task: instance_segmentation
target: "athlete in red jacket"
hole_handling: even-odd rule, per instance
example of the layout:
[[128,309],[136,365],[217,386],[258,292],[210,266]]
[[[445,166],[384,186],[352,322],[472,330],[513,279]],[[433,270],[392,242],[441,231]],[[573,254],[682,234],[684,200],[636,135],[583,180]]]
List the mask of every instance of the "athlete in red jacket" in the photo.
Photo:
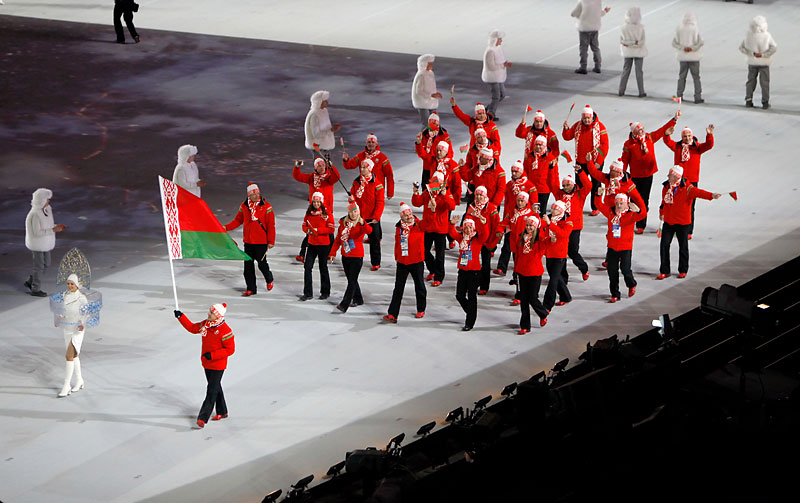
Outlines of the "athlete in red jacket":
[[384,187],[371,172],[375,164],[369,159],[365,159],[361,164],[359,177],[354,180],[351,190],[351,197],[359,207],[361,216],[372,228],[369,240],[371,270],[376,271],[380,269],[381,259],[381,251],[380,244],[382,237],[382,231],[380,220],[383,213],[385,203],[384,192]]
[[453,216],[451,220],[450,236],[457,241],[459,250],[458,269],[458,278],[456,288],[456,298],[466,314],[465,324],[461,331],[471,331],[477,319],[477,294],[481,264],[481,250],[486,239],[485,226],[477,226],[473,218],[468,216],[464,219],[462,227],[454,227],[458,220],[458,216]]
[[[419,156],[424,159],[425,164],[429,166],[431,170],[429,174],[428,181],[437,172],[441,174],[444,186],[448,189],[453,196],[457,206],[460,202],[461,194],[461,167],[452,158],[452,147],[448,142],[442,141],[437,145],[432,158],[423,152],[418,152]],[[423,185],[427,185],[426,181]]]
[[[470,169],[463,166],[460,173],[463,180],[475,187],[482,186],[486,187],[489,199],[495,206],[499,207],[502,203],[505,193],[506,182],[505,173],[498,160],[495,158],[491,149],[485,148],[480,151],[478,158],[478,164]],[[469,203],[474,202],[474,194],[471,194],[472,198],[468,198]]]
[[480,128],[484,130],[487,136],[496,147],[498,156],[501,148],[500,139],[498,128],[491,117],[487,114],[485,106],[478,102],[475,107],[475,116],[472,117],[464,113],[457,105],[454,97],[451,97],[450,102],[453,112],[462,123],[469,128],[470,148],[475,144],[475,131]]
[[646,209],[630,202],[627,195],[623,193],[618,193],[615,198],[614,206],[610,206],[605,203],[602,196],[603,192],[602,187],[595,198],[597,207],[608,219],[608,230],[606,235],[608,244],[607,253],[608,269],[611,297],[609,302],[613,303],[619,301],[621,297],[619,289],[619,272],[621,268],[627,288],[629,298],[635,294],[637,284],[631,269],[631,260],[635,222],[646,216]]
[[548,200],[551,190],[548,184],[548,180],[552,178],[558,179],[557,157],[558,153],[552,151],[547,148],[545,136],[538,136],[534,142],[534,147],[531,153],[525,158],[524,163],[525,170],[527,178],[536,186],[538,197],[538,203],[540,215],[546,213]]
[[[597,165],[599,170],[602,171],[604,161],[609,152],[609,140],[606,128],[599,120],[596,114],[589,105],[585,105],[580,120],[571,126],[565,121],[563,125],[562,136],[564,140],[575,140],[575,161],[584,169],[587,154],[591,155],[591,160]],[[592,210],[591,216],[597,215],[598,211],[594,203],[594,197],[600,184],[597,180],[593,180],[592,189],[592,198],[590,202]]]
[[422,222],[414,216],[411,207],[401,202],[400,209],[401,220],[396,223],[395,242],[395,258],[397,262],[395,284],[387,316],[383,315],[383,320],[392,323],[396,323],[399,313],[406,282],[409,274],[411,275],[415,286],[416,302],[416,318],[423,318],[426,308],[426,296],[427,292],[423,277],[424,271],[424,251],[425,233],[422,229]]
[[207,380],[207,389],[206,396],[198,414],[196,423],[199,428],[203,428],[216,407],[216,414],[210,419],[216,421],[228,417],[228,411],[220,381],[227,366],[227,359],[235,352],[235,344],[234,335],[224,320],[227,304],[222,303],[211,306],[206,320],[194,324],[179,310],[174,311],[175,316],[184,328],[191,333],[200,333],[202,337],[201,360]]
[[[529,204],[530,197],[527,192],[520,192],[517,196],[515,204],[510,214],[502,220],[498,229],[498,234],[504,234],[504,242],[498,262],[498,268],[492,272],[496,274],[503,276],[507,269],[509,257],[513,251],[516,265],[516,241],[520,233],[524,230],[526,218],[534,214],[539,214]],[[517,294],[511,304],[518,305],[520,300]],[[515,276],[511,283],[519,286]]]
[[485,240],[481,249],[480,256],[481,266],[479,278],[479,288],[478,295],[486,295],[490,287],[491,271],[491,258],[496,248],[499,239],[498,234],[503,235],[500,231],[500,224],[499,209],[494,203],[490,202],[487,189],[483,186],[478,186],[475,190],[475,200],[467,209],[465,216],[473,219],[477,227],[482,230]]
[[525,146],[523,158],[527,158],[533,147],[535,139],[541,135],[545,136],[547,140],[547,147],[553,152],[559,152],[559,142],[556,133],[549,127],[549,123],[546,119],[545,115],[541,110],[537,110],[534,116],[533,123],[529,128],[523,120],[517,127],[515,132],[515,136],[525,140]]
[[[569,238],[573,228],[573,223],[569,215],[566,211],[566,204],[562,201],[555,201],[551,206],[551,215],[543,217],[545,225],[543,229],[548,232],[549,238],[545,252],[546,258],[545,264],[548,272],[548,284],[544,296],[543,305],[549,312],[554,305],[561,306],[573,301],[563,274],[563,270],[566,266],[566,259],[568,252]],[[556,304],[556,293],[559,300]]]
[[371,132],[366,139],[365,149],[352,158],[344,151],[342,155],[343,163],[344,168],[349,170],[359,168],[361,163],[365,159],[369,159],[373,161],[374,165],[373,173],[381,183],[385,186],[387,199],[392,199],[394,196],[394,177],[391,164],[387,156],[380,149],[377,136]]
[[272,290],[274,283],[267,259],[267,252],[274,246],[276,233],[275,218],[272,206],[262,198],[258,186],[254,183],[250,183],[247,187],[247,198],[240,206],[235,218],[224,227],[229,232],[243,224],[243,231],[244,251],[252,259],[244,261],[244,276],[246,284],[246,290],[241,296],[251,296],[257,293],[255,271],[253,260],[258,261],[258,266],[266,281],[268,290]]
[[531,328],[530,317],[530,307],[533,307],[534,311],[540,318],[540,326],[545,326],[549,312],[539,299],[539,293],[543,272],[542,257],[547,247],[549,236],[548,231],[540,231],[540,218],[535,215],[526,216],[524,231],[517,235],[515,257],[515,274],[518,279],[518,285],[521,313],[519,334],[523,335],[529,332]]
[[[567,175],[561,180],[561,189],[554,189],[554,196],[557,201],[562,201],[565,205],[565,212],[570,215],[573,226],[569,237],[568,256],[579,270],[585,282],[589,277],[588,266],[580,253],[580,237],[583,226],[583,212],[584,202],[591,190],[591,183],[585,171],[576,165],[575,171],[578,176],[578,184],[572,175]],[[569,277],[566,266],[562,270],[562,277],[567,284]],[[550,182],[550,187],[558,187],[557,181],[553,178]],[[574,207],[576,211],[572,212]]]
[[[445,276],[444,259],[447,235],[449,228],[449,222],[450,212],[454,210],[456,205],[454,198],[443,184],[443,175],[439,172],[435,172],[424,193],[420,193],[420,189],[415,184],[412,199],[412,205],[416,207],[423,207],[423,217],[420,223],[425,234],[424,238],[425,262],[429,273],[425,280],[433,280],[432,287],[440,286]],[[431,246],[435,247],[435,257],[431,252]]]
[[361,216],[358,204],[350,203],[347,216],[341,218],[337,234],[330,252],[330,258],[333,259],[340,248],[342,252],[342,264],[347,281],[347,285],[344,295],[337,307],[340,312],[346,312],[350,306],[359,306],[364,304],[363,298],[358,281],[359,276],[363,263],[364,252],[363,243],[363,236],[372,232],[372,227],[366,223]]
[[[329,170],[329,162],[319,156],[314,162],[314,171],[309,174],[305,174],[301,173],[300,166],[302,166],[302,161],[295,161],[295,165],[292,173],[294,179],[309,186],[309,203],[311,203],[312,195],[316,192],[322,193],[326,206],[328,212],[333,216],[333,187],[340,179],[340,175],[335,166],[331,162]],[[301,249],[295,259],[301,263],[305,260],[306,249],[308,242],[308,236],[305,236],[301,244]]]
[[312,200],[306,212],[302,226],[304,233],[308,239],[307,255],[304,264],[304,290],[300,300],[304,301],[313,298],[313,290],[312,277],[314,262],[318,260],[320,276],[320,301],[329,298],[331,288],[330,279],[327,263],[332,241],[332,235],[334,231],[334,220],[332,214],[328,213],[327,207],[324,203],[323,193],[317,192],[312,195]]
[[415,149],[418,155],[423,161],[421,184],[425,185],[429,182],[430,176],[435,167],[433,166],[436,155],[436,149],[439,143],[443,141],[447,143],[449,147],[448,153],[445,157],[453,158],[454,157],[450,136],[446,129],[440,126],[440,120],[438,114],[432,113],[429,118],[427,127],[416,135],[415,145]]
[[682,177],[683,167],[676,165],[669,171],[668,180],[663,183],[662,192],[662,201],[659,211],[662,224],[660,231],[660,273],[656,279],[662,280],[670,276],[670,248],[673,236],[677,236],[679,251],[678,278],[685,278],[689,265],[688,228],[692,220],[691,207],[696,198],[710,200],[719,198],[722,194],[709,192],[696,187]]
[[519,204],[518,194],[522,192],[528,195],[525,204],[527,207],[531,207],[531,201],[538,201],[538,197],[536,197],[536,187],[525,177],[523,162],[518,160],[511,166],[511,180],[507,183],[504,200],[502,226],[505,234],[500,256],[498,260],[497,267],[493,272],[503,277],[506,273],[512,248],[510,241],[514,240],[513,234],[510,234],[510,228],[507,222],[510,216],[515,213],[518,208]]

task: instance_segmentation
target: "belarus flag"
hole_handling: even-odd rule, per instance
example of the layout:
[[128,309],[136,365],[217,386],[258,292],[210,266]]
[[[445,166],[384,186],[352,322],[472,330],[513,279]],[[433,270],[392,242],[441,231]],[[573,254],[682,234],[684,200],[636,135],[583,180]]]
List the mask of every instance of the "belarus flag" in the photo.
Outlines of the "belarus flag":
[[159,183],[168,249],[171,259],[196,258],[223,260],[251,260],[249,256],[242,251],[238,247],[204,201],[171,181],[159,176]]

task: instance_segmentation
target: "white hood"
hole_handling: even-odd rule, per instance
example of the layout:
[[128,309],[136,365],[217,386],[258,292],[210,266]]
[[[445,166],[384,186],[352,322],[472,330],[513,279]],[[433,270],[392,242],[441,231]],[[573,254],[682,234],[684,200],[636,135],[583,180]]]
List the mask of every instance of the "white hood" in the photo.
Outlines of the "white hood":
[[178,162],[182,164],[187,162],[189,157],[196,155],[199,152],[196,146],[188,144],[185,145],[181,146],[178,150],[177,154]]
[[32,196],[31,205],[33,208],[40,209],[44,207],[48,200],[52,199],[52,190],[44,188],[40,188],[34,191]]
[[432,54],[424,54],[419,56],[417,60],[417,65],[418,71],[425,71],[427,67],[428,63],[435,61],[435,56]]

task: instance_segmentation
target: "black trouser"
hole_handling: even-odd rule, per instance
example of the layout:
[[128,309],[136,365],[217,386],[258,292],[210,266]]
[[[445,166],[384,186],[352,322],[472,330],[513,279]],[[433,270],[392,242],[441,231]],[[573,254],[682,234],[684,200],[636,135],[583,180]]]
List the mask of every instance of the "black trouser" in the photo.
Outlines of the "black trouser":
[[266,255],[267,249],[267,244],[256,244],[244,243],[244,252],[253,259],[244,261],[244,271],[243,273],[246,284],[246,289],[256,294],[257,288],[255,274],[255,269],[253,261],[257,261],[259,269],[263,275],[267,283],[273,282],[273,276],[270,270]]
[[[651,176],[642,178],[631,178],[644,202],[649,214],[649,202],[653,179],[652,174]],[[636,228],[641,229],[646,229],[647,217],[644,218],[636,222]]]
[[673,225],[665,223],[662,224],[662,234],[660,242],[660,274],[671,274],[670,261],[670,249],[673,236],[677,236],[679,248],[679,256],[678,273],[688,273],[689,261],[689,246],[688,242],[689,226],[677,224]]
[[507,272],[509,261],[511,256],[510,239],[510,233],[505,233],[503,237],[503,244],[501,248],[501,252],[497,264],[497,269],[505,273]]
[[[693,231],[695,219],[695,206],[697,199],[698,198],[694,198],[692,201],[691,210],[691,221],[688,227],[688,234],[691,235],[693,234]],[[697,182],[691,182],[695,187],[699,188],[699,183]]]
[[308,235],[306,234],[301,244],[300,250],[298,254],[303,257],[305,257],[308,244]]
[[550,193],[546,193],[538,192],[539,215],[542,216],[546,213],[547,207],[547,203],[549,199]]
[[[600,182],[593,177],[591,177],[592,187],[590,201],[590,206],[593,211],[597,210],[595,202],[595,198],[597,194],[597,190],[600,186]],[[598,164],[594,164],[598,171],[602,172],[604,163]],[[586,169],[586,162],[576,162],[582,169]],[[577,210],[574,207],[573,210]],[[579,210],[582,211],[582,208]]]
[[[579,270],[582,275],[588,272],[588,265],[583,258],[579,251],[580,243],[580,237],[581,229],[571,231],[568,246],[568,256]],[[566,265],[562,270],[562,277],[565,284],[567,284],[569,280],[569,276]]]
[[477,293],[480,271],[476,270],[467,270],[459,269],[456,290],[456,298],[459,303],[466,314],[465,326],[469,328],[473,328],[477,317]]
[[621,268],[626,287],[631,288],[637,285],[631,269],[631,264],[632,250],[616,251],[610,248],[607,249],[608,272],[610,287],[610,292],[613,297],[621,298],[619,287],[619,272]]
[[372,231],[369,235],[369,243],[370,261],[372,266],[379,266],[381,263],[381,249],[382,229],[379,221],[369,224],[372,228]]
[[430,180],[430,171],[427,169],[423,168],[421,178],[421,187],[424,189],[429,182]]
[[572,298],[566,283],[563,278],[562,272],[566,265],[566,258],[546,258],[545,264],[548,272],[548,284],[544,296],[544,307],[550,311],[555,304],[556,292],[560,301],[565,302],[570,302]]
[[424,312],[426,309],[426,299],[427,291],[424,279],[424,273],[425,265],[423,261],[408,265],[398,262],[396,265],[396,278],[388,313],[396,318],[398,317],[406,283],[409,273],[414,281],[416,299],[416,306],[417,312]]
[[342,264],[347,281],[347,286],[343,297],[339,305],[345,311],[348,309],[353,301],[359,305],[363,304],[363,297],[358,283],[358,279],[363,263],[363,257],[352,257],[342,256]]
[[479,277],[479,284],[480,290],[484,290],[488,291],[490,287],[491,271],[491,254],[495,248],[489,249],[482,245],[481,252],[481,267]]
[[125,36],[120,17],[124,19],[131,36],[135,39],[138,35],[133,22],[133,12],[118,5],[115,5],[113,14],[114,16],[114,26],[118,43],[119,42],[125,42]]
[[541,282],[541,276],[524,276],[518,274],[518,293],[520,300],[521,313],[520,324],[520,328],[530,330],[531,326],[530,319],[530,307],[533,307],[534,311],[541,319],[546,318],[548,314],[547,310],[539,299],[539,293]]
[[205,422],[208,422],[212,412],[216,406],[216,413],[220,415],[226,415],[228,412],[221,383],[221,380],[225,369],[221,370],[204,369],[207,382],[207,388],[206,395],[197,418]]
[[309,244],[307,248],[304,264],[304,296],[309,297],[313,297],[313,287],[312,276],[315,259],[318,260],[321,286],[320,291],[321,295],[329,295],[331,289],[330,278],[328,268],[328,255],[330,252],[330,245],[313,245]]
[[[444,260],[446,243],[446,234],[429,232],[425,232],[424,236],[425,256],[425,264],[429,272],[434,275],[434,281],[443,281],[445,274]],[[432,244],[435,249],[435,257],[431,252]]]

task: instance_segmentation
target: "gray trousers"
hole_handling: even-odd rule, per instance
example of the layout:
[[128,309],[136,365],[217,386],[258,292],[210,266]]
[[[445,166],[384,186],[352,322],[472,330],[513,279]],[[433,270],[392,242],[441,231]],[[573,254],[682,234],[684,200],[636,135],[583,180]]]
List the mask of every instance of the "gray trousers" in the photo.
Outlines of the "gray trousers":
[[428,123],[428,119],[429,115],[436,111],[435,109],[417,109],[419,113],[421,122],[423,128],[427,127]]
[[619,95],[624,95],[629,77],[631,71],[631,67],[635,65],[635,73],[639,95],[645,94],[643,82],[643,57],[626,57],[624,60],[624,64],[619,86]]
[[491,93],[491,102],[486,109],[487,113],[493,115],[494,117],[497,106],[505,97],[505,92],[504,83],[488,83]]
[[760,81],[762,98],[762,103],[766,105],[769,101],[770,93],[769,89],[770,87],[770,67],[765,65],[748,65],[748,76],[746,84],[746,101],[752,101],[757,79]]
[[598,31],[579,31],[579,43],[580,65],[580,69],[586,69],[588,56],[588,48],[591,47],[595,68],[601,68],[601,56],[599,42]]
[[47,268],[51,263],[51,252],[49,251],[44,252],[32,251],[32,257],[33,267],[32,272],[29,278],[29,281],[31,285],[31,291],[35,292],[41,290],[41,278]]
[[677,96],[683,97],[686,81],[687,74],[691,71],[694,85],[694,97],[696,101],[702,98],[702,87],[700,78],[699,61],[680,61],[679,74],[677,88]]

